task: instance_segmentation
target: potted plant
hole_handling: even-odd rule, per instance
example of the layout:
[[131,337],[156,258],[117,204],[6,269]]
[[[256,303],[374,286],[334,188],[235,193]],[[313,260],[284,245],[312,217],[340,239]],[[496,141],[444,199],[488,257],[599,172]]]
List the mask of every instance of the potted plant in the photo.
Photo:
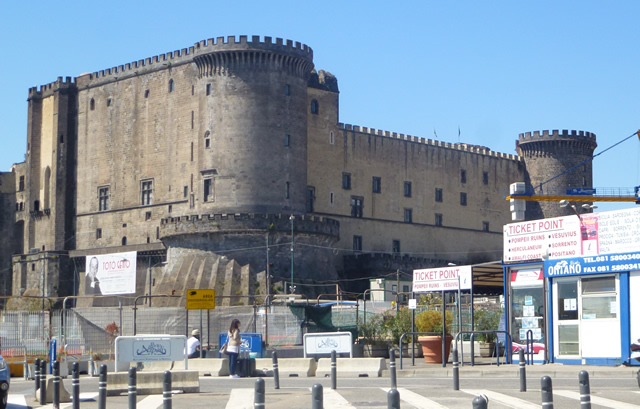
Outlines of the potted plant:
[[388,358],[389,342],[387,338],[388,330],[385,324],[385,320],[383,314],[377,314],[369,317],[365,322],[361,322],[358,327],[360,342],[364,344],[364,352],[365,356],[374,357],[381,357]]
[[[501,312],[500,311],[482,310],[478,310],[474,312],[474,322],[475,330],[480,331],[493,331],[498,330]],[[480,343],[480,355],[483,357],[492,357],[495,350],[496,333],[480,333],[473,338]]]
[[443,315],[441,311],[429,310],[418,314],[415,319],[416,327],[418,332],[425,332],[434,333],[434,335],[424,335],[418,337],[418,341],[421,343],[425,362],[430,363],[442,363],[444,359],[448,359],[453,338],[450,332],[453,320],[453,314],[450,312],[445,312],[445,356],[442,355],[442,343],[443,321]]

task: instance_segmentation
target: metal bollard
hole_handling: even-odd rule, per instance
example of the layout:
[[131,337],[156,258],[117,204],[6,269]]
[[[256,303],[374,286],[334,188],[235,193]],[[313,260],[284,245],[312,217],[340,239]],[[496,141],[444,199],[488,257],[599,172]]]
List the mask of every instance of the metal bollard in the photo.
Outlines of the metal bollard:
[[336,378],[337,374],[336,355],[336,351],[332,349],[331,354],[331,389],[335,390],[337,387],[337,382]]
[[457,347],[454,347],[453,352],[453,390],[459,390],[459,366],[458,357],[459,359]]
[[312,409],[324,409],[323,406],[323,386],[320,384],[314,384],[312,388]]
[[72,365],[72,409],[79,409],[80,407],[79,396],[80,392],[79,371],[79,362],[73,362]]
[[99,370],[99,382],[98,409],[106,409],[107,382],[107,367],[105,364],[101,364]]
[[254,390],[254,409],[265,409],[265,384],[264,379],[260,378],[256,380]]
[[389,362],[390,372],[391,388],[396,389],[397,387],[396,363],[395,360],[395,351],[392,347],[389,351],[389,357],[390,361]]
[[46,368],[47,364],[45,360],[41,360],[40,365],[40,374],[41,372],[40,379],[40,404],[43,405],[46,403]]
[[[34,367],[35,371],[34,370],[35,385],[35,389],[34,394],[36,394],[39,388],[40,386],[40,359],[36,358],[34,363]],[[37,394],[36,396],[37,399]]]
[[389,409],[400,409],[400,397],[399,393],[397,389],[390,389],[387,394],[388,408]]
[[543,376],[541,379],[541,385],[542,407],[544,409],[553,409],[554,405],[553,404],[552,379],[548,376]]
[[172,409],[172,396],[171,392],[172,388],[171,372],[167,370],[163,374],[163,409]]
[[472,402],[472,408],[475,409],[487,409],[488,407],[488,398],[484,395],[479,395],[474,398]]
[[53,389],[52,398],[53,402],[52,403],[54,409],[59,409],[60,407],[60,363],[56,359],[53,363]]
[[274,379],[274,389],[280,389],[279,381],[279,377],[278,360],[276,351],[273,351],[272,354],[273,365]]
[[137,373],[135,367],[129,367],[128,398],[128,409],[135,409],[137,404]]
[[520,392],[526,392],[526,366],[524,350],[521,349],[519,352],[519,363],[520,385]]
[[589,376],[588,372],[583,370],[579,374],[579,381],[580,397],[581,409],[591,409],[590,391],[590,387]]

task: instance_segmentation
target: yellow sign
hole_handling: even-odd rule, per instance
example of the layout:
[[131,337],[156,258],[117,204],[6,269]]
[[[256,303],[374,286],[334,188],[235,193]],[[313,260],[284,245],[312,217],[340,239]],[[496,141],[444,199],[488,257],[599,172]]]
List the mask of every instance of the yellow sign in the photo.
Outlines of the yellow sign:
[[190,310],[215,309],[215,289],[188,289],[186,293],[186,309]]

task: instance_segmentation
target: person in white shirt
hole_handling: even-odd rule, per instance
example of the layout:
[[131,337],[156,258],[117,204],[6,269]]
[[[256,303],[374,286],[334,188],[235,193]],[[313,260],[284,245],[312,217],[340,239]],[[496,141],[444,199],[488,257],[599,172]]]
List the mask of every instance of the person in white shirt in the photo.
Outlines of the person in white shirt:
[[191,334],[193,335],[187,339],[187,346],[186,353],[189,358],[200,358],[200,333],[199,329],[194,329]]

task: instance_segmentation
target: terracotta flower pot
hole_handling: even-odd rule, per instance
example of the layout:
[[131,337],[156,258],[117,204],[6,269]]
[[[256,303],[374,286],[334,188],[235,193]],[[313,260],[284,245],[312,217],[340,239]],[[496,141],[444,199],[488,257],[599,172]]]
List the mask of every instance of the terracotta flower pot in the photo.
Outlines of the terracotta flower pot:
[[[422,346],[423,354],[426,363],[443,363],[442,348],[442,336],[419,336],[418,339]],[[448,359],[449,354],[451,346],[452,336],[445,336],[445,359],[449,360]]]

